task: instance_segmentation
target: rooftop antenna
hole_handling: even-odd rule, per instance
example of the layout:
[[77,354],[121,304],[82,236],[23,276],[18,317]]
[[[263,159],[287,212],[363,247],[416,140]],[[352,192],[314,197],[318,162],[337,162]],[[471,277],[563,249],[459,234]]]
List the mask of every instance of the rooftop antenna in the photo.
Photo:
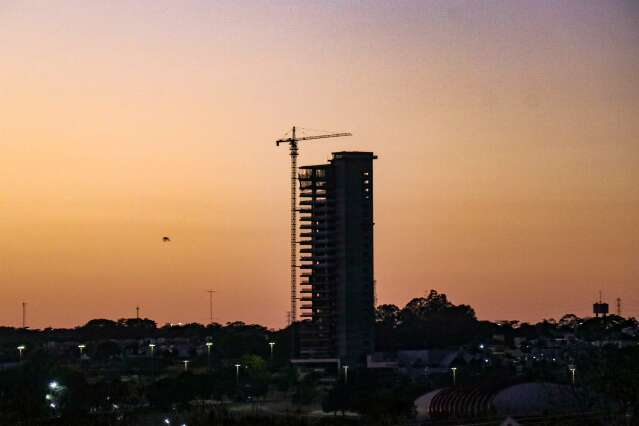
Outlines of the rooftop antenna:
[[217,291],[210,289],[206,291],[209,293],[209,324],[213,324],[213,293],[217,293],[215,292]]
[[296,132],[297,128],[293,125],[290,137],[276,140],[276,145],[285,144],[289,144],[291,162],[290,167],[290,244],[290,318],[291,325],[296,321],[297,305],[297,256],[296,244],[297,192],[297,158],[299,153],[298,142],[302,141],[329,138],[352,136],[352,133],[336,133],[312,136],[298,137]]

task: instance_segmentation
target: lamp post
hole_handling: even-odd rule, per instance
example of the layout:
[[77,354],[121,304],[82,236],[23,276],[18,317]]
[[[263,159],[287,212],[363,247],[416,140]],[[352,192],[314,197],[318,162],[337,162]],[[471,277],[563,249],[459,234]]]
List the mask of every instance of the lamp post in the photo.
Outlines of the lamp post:
[[457,367],[452,367],[451,370],[452,371],[453,385],[456,385],[456,373]]
[[236,369],[236,386],[240,387],[239,386],[239,370],[241,365],[239,364],[234,364],[234,365]]
[[208,368],[210,371],[211,367],[211,350],[213,343],[211,342],[206,342],[207,352],[207,362]]
[[271,341],[270,343],[269,341],[270,353],[270,357],[271,363],[273,363],[273,359],[274,351],[275,342]]
[[24,345],[20,345],[16,347],[19,353],[19,361],[21,362],[22,360],[23,352],[26,348],[26,346]]
[[575,373],[576,369],[574,365],[572,364],[569,365],[569,370],[571,374],[571,380],[573,387],[575,384]]
[[154,353],[156,344],[151,343],[147,346],[149,346],[151,352],[151,356],[152,360],[151,359],[152,369],[152,375],[154,378],[155,374],[155,370]]
[[345,365],[342,367],[344,371],[344,383],[347,384],[348,384],[348,365]]

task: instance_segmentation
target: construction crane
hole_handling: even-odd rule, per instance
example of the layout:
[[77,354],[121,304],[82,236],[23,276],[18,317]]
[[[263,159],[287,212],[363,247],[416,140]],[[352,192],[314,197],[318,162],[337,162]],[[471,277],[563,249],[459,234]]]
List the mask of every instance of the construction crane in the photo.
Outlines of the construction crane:
[[297,218],[297,187],[296,183],[297,177],[297,158],[299,154],[298,142],[303,141],[330,138],[352,136],[352,133],[337,133],[311,136],[297,137],[296,132],[296,126],[292,127],[291,137],[276,140],[276,146],[283,144],[289,144],[291,161],[290,180],[291,202],[290,208],[291,212],[290,225],[290,279],[291,283],[290,294],[290,323],[292,324],[296,321],[297,303],[297,253],[296,246],[297,238],[296,234],[297,230],[296,222]]

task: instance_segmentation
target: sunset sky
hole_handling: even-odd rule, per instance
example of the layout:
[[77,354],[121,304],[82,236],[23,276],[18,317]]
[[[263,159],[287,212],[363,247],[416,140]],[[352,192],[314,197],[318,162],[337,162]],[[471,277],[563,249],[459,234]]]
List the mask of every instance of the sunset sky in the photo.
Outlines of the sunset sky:
[[402,305],[433,288],[475,308],[479,318],[535,321],[568,313],[587,315],[600,290],[611,305],[621,296],[624,314],[639,316],[639,3],[635,1],[161,1],[111,2],[71,1],[39,2],[3,0],[0,11],[0,325],[20,325],[22,300],[28,302],[28,326],[74,326],[96,317],[133,317],[138,303],[143,314],[160,322],[208,321],[208,288],[215,288],[215,320],[222,322],[239,320],[283,327],[288,306],[289,159],[287,150],[273,143],[294,124],[309,129],[353,132],[354,137],[304,143],[299,164],[325,162],[333,150],[375,151],[375,269],[378,302]]

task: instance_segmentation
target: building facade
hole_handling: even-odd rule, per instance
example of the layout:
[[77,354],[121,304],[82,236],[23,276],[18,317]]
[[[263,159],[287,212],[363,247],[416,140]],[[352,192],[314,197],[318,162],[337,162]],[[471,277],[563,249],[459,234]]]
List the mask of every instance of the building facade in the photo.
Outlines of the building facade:
[[372,152],[336,152],[328,164],[301,167],[299,173],[300,197],[300,233],[299,238],[301,278],[301,316],[303,321],[299,338],[299,356],[303,359],[337,359],[341,362],[354,365],[364,363],[367,354],[372,353],[374,346],[374,306],[375,300],[373,254],[373,160],[377,158]]

